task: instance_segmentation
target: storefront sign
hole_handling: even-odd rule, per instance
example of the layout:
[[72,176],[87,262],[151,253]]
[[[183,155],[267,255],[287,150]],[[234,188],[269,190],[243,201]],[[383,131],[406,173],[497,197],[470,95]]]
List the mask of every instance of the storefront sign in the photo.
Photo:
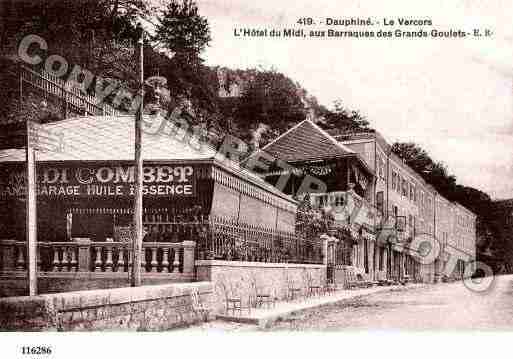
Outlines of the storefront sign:
[[[38,196],[64,197],[77,196],[100,197],[134,196],[134,166],[120,165],[118,166],[91,166],[71,167],[59,166],[38,168],[37,191]],[[196,196],[194,167],[185,165],[172,166],[168,165],[153,165],[143,167],[143,194],[149,196]],[[19,169],[14,170],[4,167],[0,175],[0,197],[19,196],[25,196],[25,173]]]

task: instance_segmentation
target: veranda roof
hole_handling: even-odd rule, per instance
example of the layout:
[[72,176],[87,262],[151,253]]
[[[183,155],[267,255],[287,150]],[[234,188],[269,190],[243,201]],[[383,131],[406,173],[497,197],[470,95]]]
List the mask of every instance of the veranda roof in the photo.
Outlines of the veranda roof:
[[[61,135],[63,146],[60,151],[37,152],[36,162],[91,161],[134,161],[134,139],[135,135],[134,116],[83,116],[41,125],[42,132],[47,136]],[[164,119],[153,116],[145,116],[143,120],[142,143],[142,156],[144,161],[187,161],[212,162],[233,174],[255,184],[280,197],[296,203],[291,197],[285,194],[263,180],[255,174],[229,161],[221,161],[217,155],[217,151],[207,143],[199,144],[188,139],[184,140],[184,131],[176,133],[172,131],[172,125]],[[0,149],[0,163],[25,162],[25,149]]]
[[357,153],[337,140],[310,120],[306,119],[290,129],[262,148],[261,151],[265,152],[275,158],[289,163],[314,161],[348,157],[355,158],[369,174],[374,175],[374,173],[360,157]]

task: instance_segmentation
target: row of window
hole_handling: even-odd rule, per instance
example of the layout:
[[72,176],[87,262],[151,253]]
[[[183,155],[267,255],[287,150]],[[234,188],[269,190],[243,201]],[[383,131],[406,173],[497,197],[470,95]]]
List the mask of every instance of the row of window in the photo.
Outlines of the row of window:
[[421,190],[416,188],[415,184],[408,181],[397,172],[392,170],[392,181],[391,185],[392,189],[404,197],[415,203],[420,205],[420,207],[426,209],[426,210],[431,208],[432,202],[431,197],[427,196],[425,192]]
[[[416,188],[416,185],[407,180],[406,178],[400,175],[399,171],[395,170],[392,170],[392,175],[391,184],[392,190],[396,191],[397,193],[415,203],[420,205],[421,209],[428,210],[430,209],[432,204],[431,199],[425,192],[421,190]],[[381,179],[386,180],[386,161],[382,156],[378,155],[377,158],[377,174]]]
[[469,218],[465,216],[459,215],[456,217],[457,223],[460,227],[461,227],[465,228],[467,231],[471,231],[473,228],[473,221]]
[[[391,188],[403,197],[408,199],[419,206],[422,215],[424,213],[430,213],[432,209],[432,198],[424,191],[416,187],[416,185],[409,181],[396,170],[392,169]],[[466,231],[470,232],[474,230],[474,224],[471,218],[461,215],[457,215],[457,224],[461,227],[466,229]],[[386,180],[386,161],[379,153],[377,156],[377,174],[379,178]],[[376,200],[378,209],[383,213],[384,201],[383,196],[378,191]],[[448,218],[449,214],[445,211],[441,211],[443,218]]]

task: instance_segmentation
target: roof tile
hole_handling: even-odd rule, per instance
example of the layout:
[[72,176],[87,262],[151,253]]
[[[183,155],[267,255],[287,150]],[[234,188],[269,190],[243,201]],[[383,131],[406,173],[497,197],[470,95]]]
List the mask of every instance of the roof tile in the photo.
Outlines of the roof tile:
[[263,148],[264,151],[277,158],[286,162],[291,162],[323,159],[337,157],[342,157],[355,154],[355,152],[344,145],[338,142],[326,132],[309,120],[305,120],[289,130]]

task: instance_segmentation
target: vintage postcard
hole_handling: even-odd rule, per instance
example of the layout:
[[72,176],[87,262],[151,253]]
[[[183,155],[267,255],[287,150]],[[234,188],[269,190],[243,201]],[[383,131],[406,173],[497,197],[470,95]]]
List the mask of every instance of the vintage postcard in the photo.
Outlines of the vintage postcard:
[[[473,336],[484,331],[510,333],[513,329],[513,183],[513,27],[512,1],[366,1],[125,0],[0,0],[0,304],[1,358],[67,358],[71,356],[210,355],[213,347],[223,356],[332,356],[341,344],[345,355],[375,356],[385,351],[406,356],[422,347],[420,355],[431,355],[452,342],[457,331],[469,335],[454,355],[490,355],[492,344],[475,347]],[[189,338],[170,347],[171,338]]]

